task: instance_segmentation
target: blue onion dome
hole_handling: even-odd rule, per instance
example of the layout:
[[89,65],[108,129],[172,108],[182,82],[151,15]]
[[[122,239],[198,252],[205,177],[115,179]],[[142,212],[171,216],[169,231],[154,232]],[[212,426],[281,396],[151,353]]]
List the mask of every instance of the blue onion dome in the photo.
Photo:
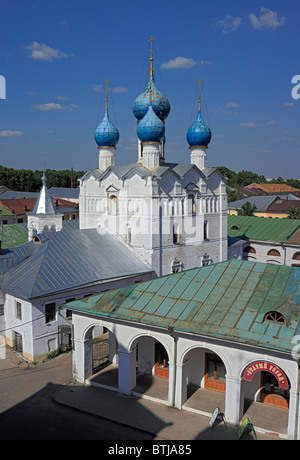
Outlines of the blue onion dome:
[[103,119],[102,121],[96,129],[94,135],[95,140],[98,146],[101,147],[115,147],[117,144],[119,140],[119,132],[111,122],[109,119],[107,110],[105,110],[105,114]]
[[191,147],[198,146],[200,146],[207,147],[211,139],[211,132],[210,128],[206,125],[202,117],[201,112],[199,109],[196,121],[192,124],[188,130],[186,135],[187,141]]
[[158,89],[155,82],[153,75],[151,75],[148,83],[143,93],[136,98],[133,104],[132,110],[135,117],[140,120],[144,117],[147,112],[148,108],[150,104],[150,88],[151,92],[152,106],[154,111],[159,119],[163,121],[166,119],[169,114],[170,110],[170,104],[168,100]]
[[139,123],[137,127],[137,133],[138,137],[141,142],[160,142],[164,138],[165,132],[165,127],[163,122],[159,119],[151,105],[150,105],[148,109],[146,114]]

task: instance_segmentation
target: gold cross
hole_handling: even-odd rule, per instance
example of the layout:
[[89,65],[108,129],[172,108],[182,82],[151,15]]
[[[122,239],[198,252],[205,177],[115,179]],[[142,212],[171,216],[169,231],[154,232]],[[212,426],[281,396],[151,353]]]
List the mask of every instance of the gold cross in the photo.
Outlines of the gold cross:
[[198,84],[199,84],[199,97],[198,101],[199,105],[199,110],[200,112],[201,98],[201,83],[203,83],[203,79],[202,81],[200,77],[199,80],[195,83]]
[[102,83],[105,83],[106,87],[106,97],[105,101],[106,103],[105,107],[107,111],[107,104],[108,100],[107,93],[108,93],[107,84],[111,81],[106,78],[106,80]]
[[147,41],[149,41],[151,45],[150,52],[150,77],[152,77],[153,73],[153,54],[152,43],[155,38],[151,35],[149,40]]
[[152,41],[156,39],[151,35],[148,41],[150,41],[151,43],[151,48],[152,50]]

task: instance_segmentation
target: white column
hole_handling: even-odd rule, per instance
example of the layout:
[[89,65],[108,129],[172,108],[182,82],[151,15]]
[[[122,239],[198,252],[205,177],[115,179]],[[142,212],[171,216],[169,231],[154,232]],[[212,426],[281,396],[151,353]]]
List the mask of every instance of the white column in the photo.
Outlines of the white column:
[[228,423],[238,426],[243,410],[242,384],[242,379],[229,376],[226,375],[226,384],[225,407],[225,418]]
[[72,354],[73,366],[72,364],[73,374],[73,378],[80,383],[84,383],[87,378],[92,375],[92,357],[93,349],[92,338],[88,338],[90,339],[82,340],[74,339],[74,350]]
[[183,404],[184,404],[187,399],[187,394],[186,373],[186,364],[184,363],[181,365],[177,364],[176,373],[176,387],[175,402],[175,406],[177,409],[181,409]]
[[[287,435],[288,439],[295,439],[300,440],[300,398],[299,401],[297,395],[297,391],[290,391],[289,404],[289,411],[288,426]],[[297,401],[298,400],[298,420],[296,417]]]
[[130,395],[132,390],[136,385],[136,348],[134,348],[128,352],[129,351],[119,351],[119,391],[124,394]]

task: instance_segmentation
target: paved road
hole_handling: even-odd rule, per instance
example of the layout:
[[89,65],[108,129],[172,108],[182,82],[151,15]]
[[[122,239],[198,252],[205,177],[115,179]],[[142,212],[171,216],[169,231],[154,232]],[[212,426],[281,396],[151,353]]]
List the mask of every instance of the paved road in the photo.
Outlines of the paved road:
[[117,423],[77,411],[73,409],[59,405],[53,400],[53,395],[64,384],[69,384],[72,378],[71,369],[71,355],[64,355],[46,363],[35,366],[22,365],[18,367],[1,368],[0,362],[0,413],[0,440],[149,440],[154,439],[152,435],[127,427],[121,426]]

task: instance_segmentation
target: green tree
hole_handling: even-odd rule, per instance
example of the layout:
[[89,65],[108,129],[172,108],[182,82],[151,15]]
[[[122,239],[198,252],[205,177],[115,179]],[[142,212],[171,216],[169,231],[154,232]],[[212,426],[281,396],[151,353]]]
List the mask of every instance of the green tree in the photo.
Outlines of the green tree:
[[300,219],[300,208],[297,208],[293,206],[292,205],[288,212],[288,217],[286,218],[293,219]]
[[227,187],[226,188],[228,203],[239,200],[244,198],[244,196],[240,189],[234,189]]
[[238,215],[241,216],[253,216],[257,208],[256,208],[255,204],[251,205],[251,204],[248,200],[246,203],[242,205],[241,209],[238,210]]

